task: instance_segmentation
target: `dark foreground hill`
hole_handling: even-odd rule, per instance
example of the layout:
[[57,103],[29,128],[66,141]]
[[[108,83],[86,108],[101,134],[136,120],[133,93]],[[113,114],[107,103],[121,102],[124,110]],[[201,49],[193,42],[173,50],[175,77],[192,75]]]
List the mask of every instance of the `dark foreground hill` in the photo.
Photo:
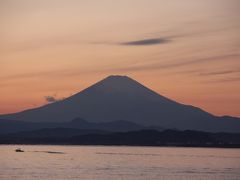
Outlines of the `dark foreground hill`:
[[153,130],[145,130],[125,132],[111,132],[95,130],[85,130],[62,128],[55,128],[53,129],[44,129],[40,130],[23,132],[10,134],[0,135],[0,144],[53,144],[76,145],[119,145],[142,146],[174,146],[197,147],[240,147],[240,134],[226,133],[210,133],[197,131],[185,130],[186,131],[168,130],[161,131]]

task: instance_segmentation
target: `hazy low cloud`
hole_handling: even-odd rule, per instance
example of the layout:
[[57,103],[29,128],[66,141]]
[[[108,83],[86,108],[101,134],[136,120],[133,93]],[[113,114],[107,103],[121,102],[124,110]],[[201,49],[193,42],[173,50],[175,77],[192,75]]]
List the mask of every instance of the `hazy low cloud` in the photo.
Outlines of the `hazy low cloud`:
[[145,46],[154,45],[168,43],[170,40],[167,38],[152,38],[148,39],[144,39],[133,41],[129,41],[120,43],[120,45],[133,46]]
[[45,100],[49,103],[52,103],[58,101],[54,96],[45,96]]
[[64,99],[66,98],[57,98],[55,94],[54,96],[46,96],[44,97],[45,99],[48,103],[53,103]]

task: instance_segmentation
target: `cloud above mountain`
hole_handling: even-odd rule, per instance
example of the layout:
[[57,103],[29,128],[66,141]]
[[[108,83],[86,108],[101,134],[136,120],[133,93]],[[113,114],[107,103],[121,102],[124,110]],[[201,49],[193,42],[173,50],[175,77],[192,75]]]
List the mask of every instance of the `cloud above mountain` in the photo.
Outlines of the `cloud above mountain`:
[[155,45],[168,43],[170,40],[171,39],[164,37],[160,37],[162,38],[156,38],[142,39],[133,41],[129,41],[120,43],[120,45],[133,46],[144,46]]

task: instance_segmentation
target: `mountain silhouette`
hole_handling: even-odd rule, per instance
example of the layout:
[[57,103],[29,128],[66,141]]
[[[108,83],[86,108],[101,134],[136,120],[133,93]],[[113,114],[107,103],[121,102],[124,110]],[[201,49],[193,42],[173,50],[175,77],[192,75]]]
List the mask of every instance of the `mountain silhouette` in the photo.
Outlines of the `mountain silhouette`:
[[86,89],[78,93],[63,100],[36,108],[12,114],[0,115],[1,119],[17,120],[31,122],[66,122],[78,117],[84,118],[89,122],[97,122],[97,123],[118,121],[119,120],[123,120],[145,126],[158,126],[166,128],[175,128],[180,130],[184,130],[188,129],[215,132],[240,132],[240,118],[225,116],[221,117],[215,116],[196,107],[179,103],[160,95],[127,76],[117,76],[110,76],[100,81]]

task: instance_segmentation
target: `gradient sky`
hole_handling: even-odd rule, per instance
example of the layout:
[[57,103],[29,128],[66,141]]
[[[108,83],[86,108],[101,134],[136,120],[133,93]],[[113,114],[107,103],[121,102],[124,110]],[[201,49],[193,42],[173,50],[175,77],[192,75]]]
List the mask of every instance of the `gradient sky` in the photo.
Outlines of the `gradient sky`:
[[124,0],[118,1],[106,0],[0,0],[0,114],[15,112],[39,106],[48,103],[49,97],[56,99],[67,97],[112,74],[128,75],[162,95],[183,103],[197,106],[216,115],[225,115],[240,116],[240,0],[234,0]]

